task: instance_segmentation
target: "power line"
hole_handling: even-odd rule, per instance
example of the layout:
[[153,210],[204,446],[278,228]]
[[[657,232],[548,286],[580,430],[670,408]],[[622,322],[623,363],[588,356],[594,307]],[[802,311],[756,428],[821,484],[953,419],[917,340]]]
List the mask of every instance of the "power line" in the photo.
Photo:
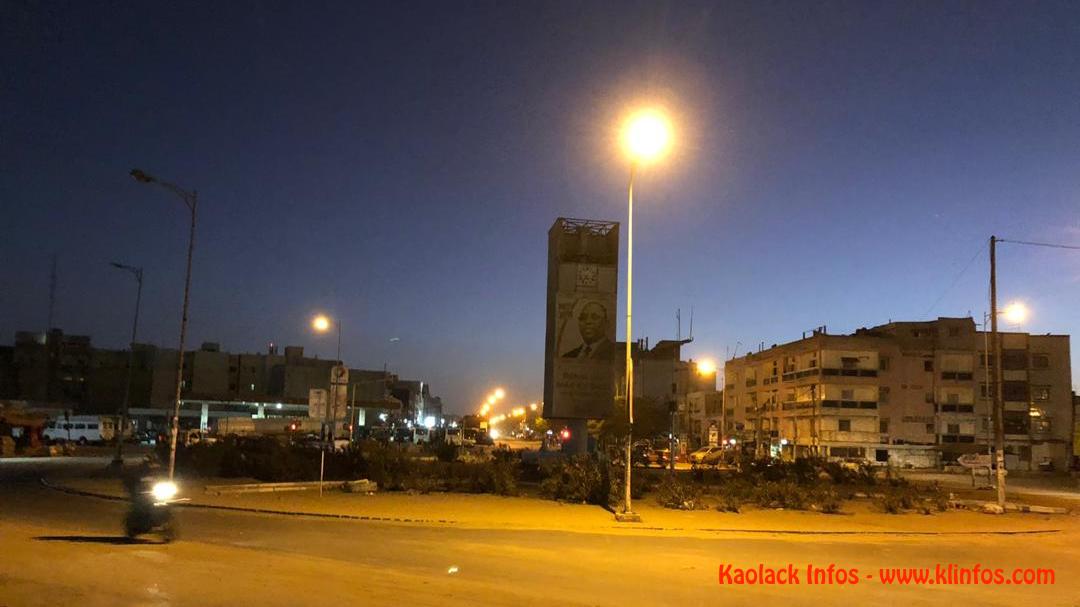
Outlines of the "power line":
[[980,243],[975,254],[965,265],[956,277],[927,310],[924,314],[924,316],[929,315],[944,298],[956,285],[970,267],[986,250],[984,244]]
[[1029,241],[1011,240],[998,238],[996,242],[1003,243],[1007,243],[1053,248],[1076,250],[1080,250],[1080,246],[1051,243],[1045,243]]

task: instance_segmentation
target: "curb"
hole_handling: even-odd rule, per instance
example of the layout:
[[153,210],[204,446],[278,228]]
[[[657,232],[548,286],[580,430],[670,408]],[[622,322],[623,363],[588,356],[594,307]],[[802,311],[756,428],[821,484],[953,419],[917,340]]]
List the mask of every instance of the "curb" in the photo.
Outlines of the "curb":
[[[228,511],[298,517],[305,517],[376,522],[386,522],[416,524],[441,524],[456,525],[457,521],[446,519],[424,519],[368,515],[357,515],[334,513],[320,513],[271,509],[207,504],[192,502],[178,502],[173,506],[186,508]],[[125,502],[130,501],[124,497],[87,491],[51,484],[44,478],[39,478],[41,484],[46,488],[68,494],[107,500]]]
[[[694,529],[647,526],[621,527],[613,526],[604,529],[620,529],[658,531],[693,531],[718,534],[727,533],[736,533],[762,535],[825,536],[1008,536],[1044,535],[1061,533],[1063,529],[984,531],[891,531],[861,530],[773,530],[751,529],[709,528]],[[176,506],[186,508],[228,511],[296,517],[306,517],[330,519],[413,524],[433,524],[460,525],[459,521],[444,519],[417,519],[413,518],[290,511],[271,509],[179,502]],[[126,498],[118,496],[92,492],[51,484],[44,478],[40,478],[41,484],[48,489],[79,496],[126,502]],[[523,531],[560,531],[573,532],[582,530],[517,529]]]

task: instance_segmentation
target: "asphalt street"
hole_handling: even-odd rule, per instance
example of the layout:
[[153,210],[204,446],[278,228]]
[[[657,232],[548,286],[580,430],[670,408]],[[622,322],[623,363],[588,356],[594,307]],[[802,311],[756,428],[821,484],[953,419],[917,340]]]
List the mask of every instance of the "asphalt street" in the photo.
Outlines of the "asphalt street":
[[[124,503],[65,494],[40,485],[39,477],[96,474],[102,467],[98,460],[54,462],[0,462],[0,606],[67,603],[76,596],[81,604],[323,604],[330,599],[359,604],[623,605],[832,604],[843,602],[916,605],[955,602],[986,605],[999,604],[1080,605],[1080,555],[1075,517],[1063,518],[1063,532],[1039,535],[933,536],[851,536],[719,534],[713,539],[604,533],[456,529],[452,527],[333,520],[189,509],[179,510],[181,540],[173,545],[128,544],[119,538]],[[878,578],[881,567],[933,567],[937,564],[1005,568],[1054,568],[1056,584],[1041,586],[942,585],[917,587],[884,585]],[[858,568],[860,583],[774,586],[720,585],[718,571],[723,564],[755,568],[760,564],[774,566]]]

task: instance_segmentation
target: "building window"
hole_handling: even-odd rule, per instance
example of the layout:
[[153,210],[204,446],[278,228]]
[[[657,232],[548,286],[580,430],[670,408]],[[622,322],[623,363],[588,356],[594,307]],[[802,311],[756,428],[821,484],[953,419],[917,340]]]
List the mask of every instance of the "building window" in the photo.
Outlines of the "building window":
[[890,391],[890,387],[884,386],[879,388],[879,402],[883,403],[887,403],[889,399]]
[[993,384],[981,383],[980,386],[980,393],[982,398],[991,398],[995,392]]
[[925,430],[927,434],[933,434],[935,433],[934,424],[932,423],[927,423],[925,426]]
[[1028,401],[1028,384],[1023,381],[1005,381],[1003,384],[1003,398],[1005,401],[1024,402]]
[[1030,423],[1029,413],[1026,411],[1005,411],[1003,422],[1005,434],[1022,435],[1029,433]]
[[851,419],[839,419],[838,422],[838,430],[844,432],[851,432]]
[[1033,354],[1031,362],[1032,362],[1032,367],[1036,369],[1044,369],[1049,368],[1049,356],[1045,354]]
[[889,432],[889,421],[884,419],[879,421],[879,432],[884,434]]
[[947,434],[960,434],[960,428],[959,424],[949,423],[951,424],[947,424]]
[[879,370],[883,371],[887,371],[889,369],[889,365],[890,361],[889,357],[883,356],[879,358]]
[[1025,350],[1005,350],[1002,355],[1002,368],[1006,370],[1027,370],[1027,355]]
[[1032,400],[1045,402],[1050,400],[1050,386],[1032,386]]
[[924,363],[924,371],[929,372],[933,372],[933,361],[931,360],[925,360]]
[[934,401],[934,397],[932,392],[926,392],[924,395],[924,402],[928,404],[933,403]]
[[841,361],[843,369],[857,369],[858,362],[858,358],[854,357],[842,357]]
[[988,366],[993,369],[994,363],[994,357],[984,353],[980,355],[980,368],[987,368]]

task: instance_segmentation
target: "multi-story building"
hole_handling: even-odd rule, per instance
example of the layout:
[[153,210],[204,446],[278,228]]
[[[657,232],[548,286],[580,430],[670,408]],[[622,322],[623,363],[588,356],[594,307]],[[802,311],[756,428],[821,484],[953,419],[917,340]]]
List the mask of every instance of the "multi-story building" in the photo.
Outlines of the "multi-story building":
[[[716,372],[701,373],[695,360],[681,360],[681,349],[691,340],[660,340],[650,348],[647,339],[633,344],[631,352],[634,362],[634,373],[635,409],[639,417],[651,413],[653,417],[665,416],[669,421],[664,426],[664,435],[671,429],[679,439],[680,448],[688,450],[701,445],[703,440],[703,414],[706,402],[715,403],[718,396],[716,389]],[[615,393],[617,398],[625,399],[625,342],[618,342],[615,351],[622,354],[614,358]]]
[[[212,418],[228,416],[307,416],[310,390],[329,388],[331,370],[337,361],[306,357],[302,347],[288,346],[280,356],[272,343],[266,353],[238,354],[223,352],[218,343],[206,342],[197,350],[185,352],[181,381],[182,419],[186,425],[206,427]],[[46,335],[20,331],[13,346],[0,347],[0,398],[27,401],[36,407],[85,413],[118,413],[128,382],[129,351],[93,348],[89,337],[66,335],[55,329]],[[410,420],[425,415],[441,415],[441,400],[431,394],[429,383],[417,381],[399,381],[398,376],[385,370],[374,371],[351,369],[347,401],[358,408]],[[129,403],[134,418],[146,421],[148,427],[162,426],[171,414],[176,396],[177,351],[136,343],[134,352]],[[353,417],[362,425],[366,417],[361,413]]]
[[[943,318],[925,322],[893,322],[849,335],[830,335],[819,329],[797,341],[764,349],[726,363],[725,397],[735,425],[732,431],[761,450],[789,457],[810,454],[921,466],[952,462],[963,453],[986,450],[993,442],[991,417],[993,389],[990,372],[996,357],[986,355],[990,341],[971,318]],[[1002,332],[1002,384],[1007,465],[1015,469],[1031,469],[1046,461],[1067,467],[1071,445],[1071,373],[1068,336]]]

